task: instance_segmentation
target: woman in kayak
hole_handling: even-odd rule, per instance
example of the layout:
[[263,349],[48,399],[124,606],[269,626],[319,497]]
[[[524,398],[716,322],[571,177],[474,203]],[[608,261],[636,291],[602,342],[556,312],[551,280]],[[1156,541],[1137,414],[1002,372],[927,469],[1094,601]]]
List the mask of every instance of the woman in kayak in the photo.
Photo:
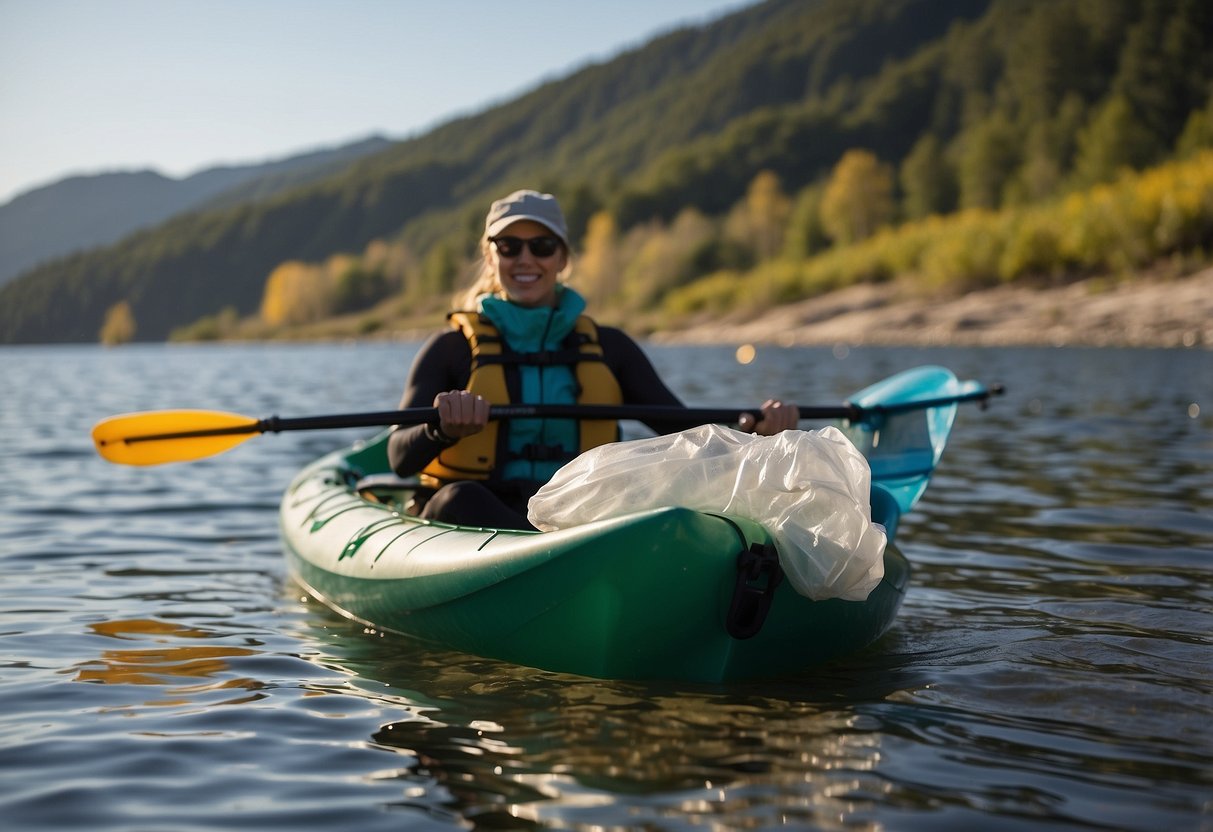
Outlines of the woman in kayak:
[[[429,339],[412,364],[400,407],[436,407],[440,416],[436,424],[397,427],[389,438],[388,453],[392,467],[400,476],[420,475],[422,482],[417,501],[420,516],[454,524],[517,529],[532,529],[526,518],[527,501],[563,465],[585,450],[618,439],[616,422],[544,418],[488,421],[490,404],[612,404],[684,406],[662,381],[641,348],[620,329],[598,326],[584,314],[585,299],[564,283],[571,256],[566,222],[556,199],[551,195],[523,189],[491,204],[481,242],[484,260],[478,280],[449,316],[454,328]],[[762,419],[744,414],[740,428],[769,436],[798,425],[797,406],[771,399],[762,406]],[[649,426],[665,434],[695,425],[663,423]]]

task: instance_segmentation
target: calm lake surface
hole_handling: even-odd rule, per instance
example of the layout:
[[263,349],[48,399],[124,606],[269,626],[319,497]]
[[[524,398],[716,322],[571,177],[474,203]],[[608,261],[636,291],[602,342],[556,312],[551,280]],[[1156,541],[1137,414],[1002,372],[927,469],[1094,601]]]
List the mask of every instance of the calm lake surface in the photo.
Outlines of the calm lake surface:
[[195,463],[139,469],[110,465],[96,456],[87,433],[100,417],[136,410],[189,407],[291,417],[394,407],[416,344],[0,349],[0,760],[0,821],[7,830],[372,830],[484,828],[663,829],[1213,829],[1213,353],[1192,351],[1040,349],[760,349],[753,364],[738,365],[731,348],[647,347],[659,369],[690,404],[750,406],[774,394],[809,404],[834,404],[870,382],[919,364],[943,364],[962,377],[1007,384],[1009,393],[987,410],[963,406],[937,476],[897,538],[916,571],[894,630],[863,654],[793,677],[724,686],[608,682],[536,671],[370,633],[302,597],[287,575],[276,531],[279,495],[300,466],[368,431],[297,433],[255,438],[226,454]]

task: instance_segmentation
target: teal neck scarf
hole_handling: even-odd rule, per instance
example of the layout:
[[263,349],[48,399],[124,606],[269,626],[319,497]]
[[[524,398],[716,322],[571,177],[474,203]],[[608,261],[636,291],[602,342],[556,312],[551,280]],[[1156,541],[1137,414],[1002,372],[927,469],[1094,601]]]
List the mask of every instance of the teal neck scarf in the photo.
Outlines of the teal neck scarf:
[[[482,295],[478,301],[479,310],[497,329],[511,350],[520,354],[563,350],[565,339],[575,326],[586,305],[585,301],[575,290],[559,286],[556,307],[522,307],[494,295]],[[535,460],[518,457],[528,445],[561,449],[570,457],[579,451],[576,421],[568,419],[513,419],[507,425],[509,450],[512,458],[506,461],[500,472],[505,480],[548,481],[562,465],[561,461]],[[571,365],[524,365],[519,365],[521,404],[576,404],[578,387],[574,369]]]

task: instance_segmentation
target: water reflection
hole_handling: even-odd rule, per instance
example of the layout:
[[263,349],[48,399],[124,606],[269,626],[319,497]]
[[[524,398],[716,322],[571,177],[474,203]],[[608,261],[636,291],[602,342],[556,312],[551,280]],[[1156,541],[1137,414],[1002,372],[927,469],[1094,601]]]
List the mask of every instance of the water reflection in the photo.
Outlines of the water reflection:
[[401,755],[400,767],[376,776],[401,781],[401,798],[395,805],[486,826],[512,828],[551,824],[563,827],[631,828],[678,819],[749,829],[787,822],[823,828],[866,828],[861,816],[887,788],[875,773],[882,761],[880,724],[854,707],[864,701],[878,703],[898,694],[897,683],[906,680],[879,649],[793,678],[729,686],[612,682],[546,672],[421,645],[405,638],[369,631],[312,602],[300,623],[312,642],[324,648],[312,660],[348,673],[351,685],[373,701],[393,704],[397,718],[381,725],[368,739],[372,746]]
[[401,779],[423,781],[428,787],[415,804],[431,809],[437,786],[446,810],[478,823],[489,813],[507,812],[511,817],[540,821],[581,821],[618,826],[676,816],[729,817],[733,823],[750,813],[750,827],[794,818],[817,825],[850,817],[855,801],[863,802],[865,789],[879,789],[877,780],[863,777],[880,763],[880,737],[856,725],[854,717],[844,712],[755,699],[744,703],[721,696],[682,694],[675,697],[651,697],[642,689],[630,695],[612,686],[571,682],[550,690],[545,702],[519,701],[506,713],[493,709],[493,718],[454,723],[422,717],[385,724],[371,739],[378,746],[393,749],[416,760],[401,770]]
[[[205,702],[208,706],[245,704],[264,698],[262,691],[267,685],[255,679],[242,677],[222,678],[232,672],[231,659],[258,655],[259,651],[246,647],[215,644],[217,633],[154,619],[123,619],[89,624],[89,630],[98,635],[116,639],[155,642],[157,647],[104,649],[97,659],[78,663],[72,667],[75,681],[113,685],[134,685],[163,687],[163,696],[141,702],[142,706],[155,707],[179,706],[195,702]],[[177,639],[189,639],[207,642],[202,644],[174,644]],[[226,692],[233,690],[245,691],[241,696],[226,698]],[[185,680],[218,680],[187,685],[179,684]],[[217,700],[210,695],[222,691],[223,696]]]

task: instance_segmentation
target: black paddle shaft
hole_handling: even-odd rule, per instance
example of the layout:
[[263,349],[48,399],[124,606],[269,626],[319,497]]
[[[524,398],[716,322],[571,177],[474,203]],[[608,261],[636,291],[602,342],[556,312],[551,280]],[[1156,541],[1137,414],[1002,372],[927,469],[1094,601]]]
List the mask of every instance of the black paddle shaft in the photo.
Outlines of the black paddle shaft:
[[[743,414],[750,414],[757,419],[761,418],[761,408],[688,408],[676,406],[610,405],[538,405],[513,404],[490,406],[490,420],[505,420],[519,418],[565,418],[613,420],[662,421],[713,423],[738,423]],[[269,417],[248,428],[246,432],[274,432],[413,424],[438,423],[438,408],[411,408],[405,410],[323,416],[289,418]],[[1003,392],[1001,384],[963,394],[918,400],[895,404],[864,407],[848,403],[836,406],[799,407],[801,420],[845,419],[856,422],[874,414],[889,414],[930,408],[971,401],[984,401]]]
[[[761,408],[688,408],[675,406],[597,405],[536,405],[512,404],[490,406],[490,420],[504,420],[522,418],[566,418],[608,420],[664,421],[735,424],[746,414],[761,419]],[[214,436],[413,424],[438,423],[438,409],[432,407],[389,411],[288,418],[272,416],[244,425],[126,437],[123,441],[128,443]],[[844,419],[854,422],[876,415],[911,411],[971,401],[983,401],[1004,391],[1000,384],[969,393],[894,404],[863,407],[849,403],[837,406],[799,407],[801,420]]]
[[[761,419],[761,408],[688,408],[673,406],[587,405],[535,405],[513,404],[490,407],[490,420],[501,420],[532,418],[570,418],[594,420],[617,420],[697,422],[704,423],[738,423],[743,414],[750,414],[757,419]],[[272,432],[411,424],[438,423],[438,408],[411,408],[406,410],[358,414],[289,418],[269,417],[250,427],[250,431]],[[833,407],[800,408],[801,419],[858,418],[863,411],[850,405]]]

